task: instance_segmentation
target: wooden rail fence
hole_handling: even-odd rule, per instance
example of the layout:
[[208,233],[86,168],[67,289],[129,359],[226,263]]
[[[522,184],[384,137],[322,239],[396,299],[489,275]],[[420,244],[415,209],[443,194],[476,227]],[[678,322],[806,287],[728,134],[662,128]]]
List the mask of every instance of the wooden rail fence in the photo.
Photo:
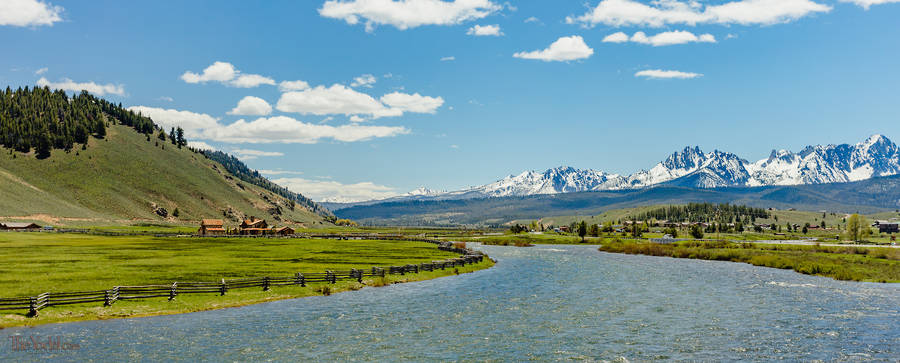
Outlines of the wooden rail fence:
[[37,316],[39,311],[45,307],[102,302],[104,306],[109,306],[118,301],[123,300],[158,298],[167,298],[172,301],[180,294],[215,294],[224,295],[231,289],[262,288],[264,292],[275,286],[295,285],[303,287],[312,282],[335,284],[339,280],[354,280],[361,282],[364,277],[383,277],[387,274],[401,275],[423,271],[431,271],[482,262],[484,257],[482,254],[465,249],[455,248],[446,242],[428,241],[438,243],[440,249],[460,253],[461,257],[447,260],[401,266],[391,266],[386,269],[381,267],[373,267],[369,269],[352,269],[348,271],[329,271],[314,273],[298,272],[291,276],[271,276],[237,279],[223,279],[213,282],[177,282],[167,285],[117,286],[107,290],[84,291],[78,292],[45,292],[35,296],[12,298],[0,298],[0,310],[17,310],[28,309],[27,317]]

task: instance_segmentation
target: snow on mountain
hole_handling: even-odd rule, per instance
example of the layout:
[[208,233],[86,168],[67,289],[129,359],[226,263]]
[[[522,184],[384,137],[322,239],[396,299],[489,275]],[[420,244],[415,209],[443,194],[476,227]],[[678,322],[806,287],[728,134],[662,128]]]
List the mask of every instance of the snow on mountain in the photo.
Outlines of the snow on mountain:
[[549,169],[543,172],[529,171],[507,177],[490,184],[457,191],[445,192],[434,191],[423,187],[404,195],[387,199],[391,201],[416,199],[441,200],[534,195],[606,190],[637,189],[663,184],[700,188],[711,188],[731,186],[755,186],[811,184],[858,181],[874,177],[900,174],[900,148],[889,139],[881,135],[874,135],[857,144],[826,145],[808,146],[798,153],[782,150],[773,150],[769,157],[755,162],[750,162],[730,153],[716,150],[707,154],[698,147],[688,147],[672,154],[649,170],[643,170],[628,176],[624,176],[591,169],[577,169],[565,166]]

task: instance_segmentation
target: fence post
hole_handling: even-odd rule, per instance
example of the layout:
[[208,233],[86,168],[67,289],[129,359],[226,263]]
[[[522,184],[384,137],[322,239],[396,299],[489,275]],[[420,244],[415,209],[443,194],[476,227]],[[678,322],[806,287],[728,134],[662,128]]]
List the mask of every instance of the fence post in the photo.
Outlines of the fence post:
[[38,311],[36,307],[37,303],[37,297],[30,297],[29,311],[27,315],[25,316],[30,317],[35,317],[38,315]]
[[226,294],[227,288],[224,278],[222,280],[221,278],[220,295],[220,296],[224,296]]
[[270,281],[269,277],[264,277],[263,286],[263,291],[269,291],[270,287]]
[[336,282],[336,276],[333,271],[327,270],[326,273],[326,280],[330,281],[333,284],[337,283]]
[[174,300],[177,294],[176,290],[177,288],[177,282],[173,282],[172,287],[171,285],[170,295],[168,300],[170,301]]

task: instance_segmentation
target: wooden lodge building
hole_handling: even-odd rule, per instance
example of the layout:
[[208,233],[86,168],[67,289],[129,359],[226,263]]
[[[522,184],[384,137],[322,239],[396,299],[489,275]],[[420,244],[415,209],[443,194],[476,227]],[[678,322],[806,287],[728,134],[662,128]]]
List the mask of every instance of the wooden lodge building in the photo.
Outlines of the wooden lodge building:
[[[240,225],[237,233],[241,235],[260,236],[269,235],[290,236],[296,233],[294,229],[286,226],[278,228],[270,227],[266,221],[253,217],[242,221]],[[205,236],[223,236],[228,235],[229,231],[224,226],[223,220],[217,219],[202,219],[200,227],[198,231],[198,235]]]
[[270,231],[267,223],[265,220],[257,219],[251,216],[250,219],[246,219],[241,223],[240,228],[240,234],[245,235],[263,235]]
[[223,228],[224,224],[223,220],[217,219],[202,219],[200,228],[197,233],[204,236],[209,235],[226,235],[227,231]]

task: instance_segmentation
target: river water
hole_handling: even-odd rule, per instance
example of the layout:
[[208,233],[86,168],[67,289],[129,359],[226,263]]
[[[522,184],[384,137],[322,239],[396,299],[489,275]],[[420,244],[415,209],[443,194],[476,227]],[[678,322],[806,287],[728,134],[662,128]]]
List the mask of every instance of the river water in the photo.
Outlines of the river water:
[[[787,360],[900,361],[900,285],[846,282],[735,263],[599,253],[594,246],[541,246],[529,248],[483,246],[479,248],[500,261],[494,268],[465,275],[317,297],[274,302],[239,308],[170,316],[61,324],[0,330],[7,340],[0,346],[0,361],[84,360],[111,361],[413,361],[628,360],[754,361]],[[78,344],[75,350],[44,352],[12,351],[10,341],[15,337],[59,338],[63,343]]]

